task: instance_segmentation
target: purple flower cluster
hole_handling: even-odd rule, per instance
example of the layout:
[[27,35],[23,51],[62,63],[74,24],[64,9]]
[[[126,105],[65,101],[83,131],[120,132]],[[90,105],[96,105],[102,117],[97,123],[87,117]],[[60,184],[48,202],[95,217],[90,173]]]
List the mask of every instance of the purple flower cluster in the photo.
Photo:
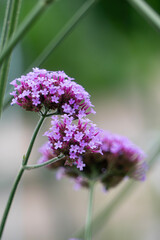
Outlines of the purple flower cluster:
[[128,176],[136,180],[140,180],[141,181],[145,180],[145,176],[147,168],[146,162],[144,160],[146,156],[142,150],[131,142],[128,138],[116,134],[112,134],[108,132],[103,133],[102,144],[102,149],[104,156],[105,158],[106,156],[109,171],[112,173],[116,172],[119,177],[123,177]]
[[[57,156],[62,153],[66,156],[63,159],[50,165],[51,168],[59,168],[60,170],[59,175],[67,175],[74,178],[77,186],[88,186],[88,180],[94,177],[102,182],[105,188],[107,189],[116,185],[125,177],[127,176],[137,180],[145,180],[146,165],[144,159],[145,155],[141,150],[130,142],[127,138],[106,132],[104,132],[102,136],[99,129],[86,116],[91,113],[94,113],[93,106],[90,101],[90,95],[85,91],[83,87],[73,81],[74,79],[69,77],[62,71],[48,71],[44,69],[33,68],[33,71],[14,80],[10,83],[14,86],[14,91],[10,94],[14,96],[11,104],[17,104],[25,109],[25,110],[38,112],[44,109],[48,111],[51,110],[56,111],[57,115],[62,115],[62,117],[52,116],[51,127],[44,135],[48,137],[48,143],[46,144],[40,149],[42,156],[39,162],[45,162]],[[77,123],[74,122],[77,118]]]
[[[121,182],[125,177],[129,177],[137,180],[144,181],[147,168],[146,163],[144,160],[145,156],[144,152],[125,137],[114,134],[108,132],[104,132],[101,135],[101,141],[102,145],[101,147],[103,154],[99,153],[96,151],[84,151],[80,156],[81,160],[85,166],[83,173],[73,167],[68,166],[64,165],[64,160],[59,164],[57,174],[57,179],[61,179],[61,177],[66,176],[72,177],[75,181],[75,186],[77,190],[80,186],[89,187],[89,179],[93,178],[93,175],[97,180],[101,181],[105,189],[108,189],[115,186]],[[43,150],[43,157],[44,161],[50,160]],[[52,147],[55,142],[52,135],[50,141]],[[50,165],[50,168],[57,168],[56,162]],[[58,154],[55,149],[52,148],[54,155]],[[69,143],[70,148],[73,149],[72,145],[73,144]],[[66,153],[70,156],[70,150]],[[64,122],[61,127],[63,128]],[[77,145],[77,139],[75,144]],[[99,138],[98,141],[99,144]]]
[[[85,165],[85,164],[82,159],[83,154],[88,153],[94,152],[96,153],[100,153],[101,151],[100,130],[88,119],[87,118],[83,119],[79,119],[77,124],[73,123],[74,119],[65,114],[65,116],[64,114],[60,120],[57,116],[53,116],[52,119],[51,124],[52,126],[49,131],[47,131],[44,135],[48,137],[50,149],[54,152],[55,155],[60,155],[58,154],[62,153],[66,156],[66,160],[64,164],[72,166],[73,164],[77,166],[77,167],[81,171]],[[48,158],[47,154],[45,157]]]
[[48,71],[44,69],[33,68],[33,72],[29,72],[26,76],[22,75],[21,77],[14,80],[10,83],[14,86],[14,91],[10,94],[14,96],[11,104],[17,104],[25,109],[25,110],[38,112],[44,107],[50,110],[56,110],[61,114],[66,114],[75,118],[79,118],[84,117],[90,113],[95,113],[93,106],[90,101],[90,95],[86,92],[82,86],[73,81],[74,79],[69,77],[62,71]]

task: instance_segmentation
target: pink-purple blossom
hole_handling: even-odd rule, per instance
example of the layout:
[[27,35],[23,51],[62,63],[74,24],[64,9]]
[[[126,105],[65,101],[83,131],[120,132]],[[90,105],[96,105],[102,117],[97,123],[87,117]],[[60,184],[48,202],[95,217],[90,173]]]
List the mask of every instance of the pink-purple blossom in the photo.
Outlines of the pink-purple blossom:
[[51,125],[52,125],[49,131],[47,131],[44,135],[48,137],[50,147],[55,154],[58,155],[62,152],[66,157],[66,164],[72,166],[73,164],[76,165],[79,170],[82,171],[85,166],[85,164],[81,156],[86,153],[89,153],[94,152],[99,153],[101,152],[100,129],[88,119],[79,119],[77,125],[74,121],[73,117],[69,117],[69,116],[65,114],[62,118],[58,120],[57,116],[53,116],[52,118]]
[[[102,154],[96,151],[91,147],[94,143],[90,144],[92,141],[90,137],[90,142],[83,141],[85,137],[86,132],[91,137],[88,132],[93,132],[92,126],[90,126],[90,130],[87,130],[86,123],[83,123],[83,127],[79,127],[78,129],[82,129],[85,126],[86,131],[81,131],[84,135],[81,140],[79,146],[79,141],[75,140],[75,136],[77,133],[77,128],[73,127],[73,134],[71,134],[71,139],[65,142],[63,147],[59,149],[57,153],[57,149],[53,148],[54,144],[52,143],[56,141],[53,133],[50,135],[48,132],[47,134],[49,138],[49,147],[52,148],[52,154],[57,155],[62,151],[67,156],[66,159],[69,163],[74,163],[77,167],[75,171],[74,166],[64,165],[64,159],[61,163],[57,169],[57,178],[60,179],[61,177],[68,176],[74,179],[76,188],[77,190],[80,186],[89,187],[89,179],[94,178],[102,182],[103,186],[107,190],[115,186],[128,177],[137,180],[141,181],[145,180],[146,173],[147,169],[147,165],[144,159],[146,156],[142,150],[125,137],[119,135],[106,132],[101,133],[101,138],[98,137],[98,144],[101,144]],[[58,131],[59,133],[62,129],[66,129],[66,122],[69,123],[70,122],[69,128],[72,129],[72,122],[71,118],[65,116],[66,120],[62,123],[56,123],[55,129],[59,129]],[[57,167],[54,163],[49,166],[53,169]],[[81,154],[79,150],[80,145],[83,146]],[[45,161],[49,160],[48,155]],[[69,162],[68,157],[72,158]],[[61,140],[62,138],[65,136],[61,136]],[[65,146],[67,150],[65,152]],[[77,151],[80,154],[77,155]],[[46,155],[46,152],[43,153]]]
[[62,71],[48,71],[44,69],[33,68],[33,71],[28,73],[27,75],[23,75],[19,78],[17,78],[10,83],[14,86],[14,91],[10,94],[14,97],[12,101],[11,105],[16,104],[24,108],[25,110],[38,112],[44,107],[49,110],[57,110],[58,113],[62,114],[66,114],[75,118],[79,118],[84,117],[90,113],[96,113],[93,109],[93,105],[92,105],[90,100],[90,96],[81,85],[77,84],[74,79],[69,77]]
[[104,158],[107,160],[107,168],[102,168],[103,172],[107,171],[110,173],[105,175],[102,181],[105,185],[106,183],[106,188],[112,187],[113,186],[117,184],[124,178],[127,176],[136,180],[142,181],[145,180],[147,168],[147,165],[144,159],[146,158],[146,154],[138,147],[134,144],[127,138],[126,137],[115,134],[110,133],[108,132],[104,132],[102,138],[102,149]]

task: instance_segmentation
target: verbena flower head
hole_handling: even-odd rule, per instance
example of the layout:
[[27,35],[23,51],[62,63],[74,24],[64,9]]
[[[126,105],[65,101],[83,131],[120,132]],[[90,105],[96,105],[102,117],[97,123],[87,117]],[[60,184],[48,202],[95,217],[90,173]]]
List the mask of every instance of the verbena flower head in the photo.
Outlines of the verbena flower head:
[[[47,131],[44,135],[48,137],[49,142],[48,145],[55,155],[60,155],[58,154],[63,153],[66,157],[66,159],[65,164],[68,165],[73,166],[71,165],[76,165],[79,170],[82,171],[85,166],[82,156],[87,153],[91,153],[93,152],[97,153],[101,153],[100,129],[88,119],[87,118],[83,119],[79,119],[77,124],[73,121],[74,119],[65,114],[65,116],[64,114],[60,120],[57,116],[53,116],[51,122],[52,126],[49,131]],[[48,151],[47,154],[45,153],[46,159],[48,156]]]
[[[102,144],[103,158],[101,158],[101,163],[103,167],[100,170],[103,175],[101,179],[101,181],[104,185],[106,189],[108,189],[115,186],[119,183],[126,177],[129,177],[136,180],[140,181],[144,181],[145,179],[147,169],[147,165],[144,159],[145,159],[146,155],[145,154],[140,148],[135,145],[127,138],[126,137],[115,134],[110,133],[105,131],[102,137]],[[106,164],[106,167],[103,166]]]
[[[102,182],[104,188],[108,190],[110,188],[115,186],[121,182],[124,178],[129,177],[133,179],[141,181],[145,180],[145,177],[147,169],[146,163],[144,159],[145,155],[143,151],[132,143],[132,142],[125,137],[116,134],[112,134],[108,132],[104,132],[101,137],[102,149],[103,155],[99,153],[95,152],[86,152],[81,155],[81,159],[85,165],[82,172],[76,170],[72,167],[67,166],[63,166],[64,161],[60,163],[59,168],[57,172],[57,180],[64,176],[72,177],[75,181],[75,186],[77,190],[80,186],[89,187],[89,179],[94,178]],[[53,164],[49,167],[54,168],[57,166]]]
[[48,71],[44,69],[33,68],[33,71],[28,73],[27,75],[22,75],[21,77],[14,80],[10,83],[14,86],[14,91],[10,94],[14,96],[11,105],[17,104],[25,109],[25,110],[38,112],[44,107],[51,110],[56,110],[63,115],[64,113],[75,118],[79,118],[87,115],[90,113],[94,113],[93,106],[90,101],[90,95],[86,92],[82,86],[73,81],[74,79],[69,77],[62,71]]

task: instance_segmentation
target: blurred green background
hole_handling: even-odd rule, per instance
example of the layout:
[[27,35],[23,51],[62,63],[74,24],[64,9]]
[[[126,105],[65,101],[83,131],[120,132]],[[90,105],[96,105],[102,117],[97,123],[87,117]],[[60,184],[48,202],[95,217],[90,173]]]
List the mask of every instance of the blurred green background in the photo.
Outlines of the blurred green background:
[[[91,117],[99,127],[127,136],[146,151],[154,146],[160,135],[160,96],[159,92],[160,86],[160,35],[127,1],[107,0],[101,0],[89,10],[87,14],[66,38],[40,67],[49,70],[63,70],[85,88],[91,95],[91,100],[95,106],[97,114]],[[73,184],[69,180],[65,179],[60,182],[56,182],[54,173],[44,169],[26,173],[21,183],[8,220],[3,239],[9,240],[13,239],[20,240],[25,239],[36,240],[66,240],[84,224],[87,204],[87,190],[76,192],[72,189]],[[128,240],[158,240],[160,235],[160,211],[159,206],[160,198],[159,177],[160,166],[158,162],[156,167],[148,177],[146,182],[141,184],[120,207],[97,235],[92,239],[107,240],[115,240],[119,239]],[[0,213],[1,215],[15,175],[19,168],[22,157],[26,150],[38,118],[35,113],[26,112],[15,105],[6,109],[2,116],[0,131],[1,157],[0,180]],[[64,25],[85,1],[81,0],[59,0],[50,6],[18,45],[13,52],[9,77],[9,81],[21,75],[32,63]],[[105,195],[101,190],[101,186],[97,185],[94,212],[98,212],[105,205],[110,202],[121,188],[120,186]],[[48,118],[36,142],[30,161],[35,163],[40,155],[36,151],[46,139],[41,136],[48,127],[50,123]],[[20,23],[38,1],[34,0],[23,0],[20,16]],[[0,0],[0,27],[1,29],[6,4],[6,0]],[[154,0],[147,1],[160,14],[160,1]],[[9,83],[6,96],[10,90]]]

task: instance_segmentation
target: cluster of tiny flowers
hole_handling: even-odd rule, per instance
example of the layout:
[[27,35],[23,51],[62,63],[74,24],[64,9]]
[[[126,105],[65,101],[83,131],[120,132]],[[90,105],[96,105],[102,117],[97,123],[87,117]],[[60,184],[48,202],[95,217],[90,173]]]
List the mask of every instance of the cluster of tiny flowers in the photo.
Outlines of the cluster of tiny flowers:
[[[64,160],[60,162],[58,166],[53,164],[49,166],[54,169],[54,168],[59,167],[56,175],[58,180],[65,176],[68,176],[74,179],[75,183],[75,188],[78,189],[82,186],[87,188],[89,185],[89,179],[94,175],[97,180],[101,181],[105,189],[109,190],[108,189],[115,186],[121,182],[124,178],[128,177],[132,178],[136,180],[142,181],[145,179],[145,175],[147,170],[146,162],[144,161],[145,155],[143,151],[132,143],[132,142],[125,137],[114,134],[107,132],[103,132],[103,136],[101,133],[101,141],[102,145],[101,147],[103,155],[95,151],[90,152],[85,151],[81,156],[81,160],[85,166],[83,170],[83,174],[79,171],[75,171],[74,167],[64,166]],[[50,160],[43,150],[43,157],[44,161]],[[58,154],[55,151],[54,154]]]
[[84,117],[90,113],[95,113],[93,106],[90,101],[90,95],[85,90],[82,86],[73,81],[74,79],[69,77],[62,71],[48,71],[44,69],[33,68],[33,71],[24,76],[24,75],[12,81],[11,83],[14,87],[14,91],[10,94],[14,97],[12,101],[11,105],[17,104],[25,109],[25,110],[38,112],[44,107],[50,110],[57,110],[58,113],[62,114],[66,114],[75,118],[79,118]]
[[102,177],[102,181],[106,188],[112,187],[118,184],[123,178],[128,177],[132,178],[139,181],[144,181],[145,179],[147,169],[147,165],[144,159],[145,159],[146,156],[142,150],[131,142],[128,138],[115,134],[110,133],[106,131],[103,135],[102,140],[102,148],[104,160],[106,160],[107,164],[107,168],[106,170],[102,168],[102,172],[106,172],[106,176]]
[[[59,120],[58,116],[53,116],[52,119],[51,124],[52,126],[49,131],[48,131],[43,135],[47,136],[49,141],[48,146],[52,150],[55,155],[60,155],[58,154],[63,153],[66,157],[65,164],[68,165],[73,166],[71,165],[76,165],[79,170],[81,171],[85,165],[82,158],[83,154],[94,152],[97,153],[101,153],[101,152],[100,129],[97,128],[95,124],[94,124],[88,119],[87,118],[83,119],[79,119],[77,124],[75,123],[74,122],[74,118],[69,116],[65,114]],[[47,159],[47,154],[46,157]],[[45,162],[45,157],[44,160]]]

